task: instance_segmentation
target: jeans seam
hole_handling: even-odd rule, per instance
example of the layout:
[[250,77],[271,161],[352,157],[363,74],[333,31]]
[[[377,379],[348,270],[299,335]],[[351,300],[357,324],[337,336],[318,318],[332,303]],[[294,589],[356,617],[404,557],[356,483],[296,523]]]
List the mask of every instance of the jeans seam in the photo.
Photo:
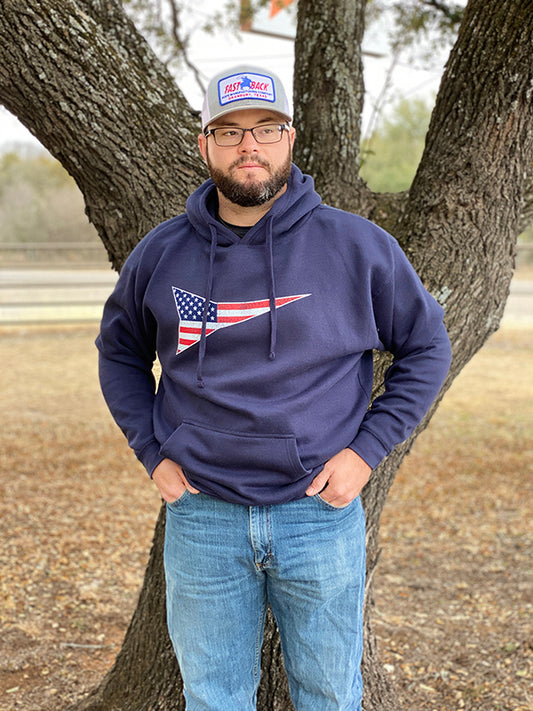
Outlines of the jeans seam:
[[260,667],[262,644],[263,631],[264,627],[266,612],[266,601],[264,598],[261,607],[258,624],[256,638],[256,645],[254,659],[253,675],[256,689],[259,683],[261,670]]

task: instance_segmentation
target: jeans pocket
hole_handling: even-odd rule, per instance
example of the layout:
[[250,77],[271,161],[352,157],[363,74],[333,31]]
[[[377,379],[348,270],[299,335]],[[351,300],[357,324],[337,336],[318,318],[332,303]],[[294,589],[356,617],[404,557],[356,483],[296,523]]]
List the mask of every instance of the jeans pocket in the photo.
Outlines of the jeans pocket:
[[352,505],[355,500],[354,499],[343,506],[335,506],[327,501],[322,497],[320,493],[313,496],[318,501],[321,506],[333,511],[343,511]]
[[176,509],[184,502],[186,498],[191,495],[191,492],[187,489],[184,490],[184,491],[175,501],[171,502],[167,502],[167,507],[171,509]]

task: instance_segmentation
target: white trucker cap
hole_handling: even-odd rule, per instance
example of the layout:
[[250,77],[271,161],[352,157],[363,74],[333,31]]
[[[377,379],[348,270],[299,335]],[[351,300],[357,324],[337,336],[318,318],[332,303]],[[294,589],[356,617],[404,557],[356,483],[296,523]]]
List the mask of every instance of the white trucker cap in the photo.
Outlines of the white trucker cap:
[[279,114],[289,122],[293,120],[286,94],[281,81],[277,75],[272,72],[262,68],[248,65],[239,65],[216,74],[210,81],[206,93],[202,110],[202,130],[206,127],[209,123],[231,112],[246,109],[267,109]]

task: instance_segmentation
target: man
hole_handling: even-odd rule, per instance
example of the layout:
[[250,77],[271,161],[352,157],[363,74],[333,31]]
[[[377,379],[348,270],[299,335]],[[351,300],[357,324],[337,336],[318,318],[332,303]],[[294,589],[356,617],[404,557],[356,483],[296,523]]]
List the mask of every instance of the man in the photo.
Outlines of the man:
[[[359,494],[376,465],[415,428],[438,392],[449,367],[450,349],[441,307],[429,296],[395,240],[365,219],[322,205],[311,180],[290,162],[295,134],[284,89],[272,71],[241,65],[213,77],[204,102],[199,148],[212,177],[188,199],[186,213],[157,226],[133,251],[106,306],[99,338],[101,385],[112,413],[167,503],[165,561],[169,631],[182,672],[187,709],[195,711],[243,711],[255,708],[265,610],[270,605],[279,626],[292,700],[297,711],[359,710],[362,696],[361,662],[366,529]],[[392,351],[395,359],[386,376],[386,388],[369,409],[373,375],[372,350]],[[157,391],[151,367],[157,352],[162,367]]]

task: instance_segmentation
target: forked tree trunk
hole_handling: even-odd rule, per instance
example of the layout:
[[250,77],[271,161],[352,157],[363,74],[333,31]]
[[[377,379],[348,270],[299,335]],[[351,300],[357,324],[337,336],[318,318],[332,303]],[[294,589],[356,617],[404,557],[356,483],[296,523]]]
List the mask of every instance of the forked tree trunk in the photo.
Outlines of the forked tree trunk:
[[[363,92],[360,45],[363,32],[364,0],[299,0],[295,71],[296,163],[313,174],[325,202],[369,216],[397,237],[430,291],[444,306],[455,357],[445,389],[492,332],[498,328],[509,289],[522,210],[530,216],[532,200],[524,201],[533,155],[533,0],[470,0],[442,82],[418,173],[408,194],[373,195],[358,176],[359,121]],[[183,209],[186,197],[206,175],[195,148],[198,122],[174,82],[124,15],[119,0],[24,0],[2,0],[0,7],[0,99],[72,173],[84,195],[89,216],[97,228],[114,266],[118,269],[133,246],[149,228]],[[99,687],[75,708],[79,711],[147,711],[184,709],[179,673],[166,631],[162,553],[165,515],[161,512],[139,602],[116,663]],[[368,586],[365,613],[364,679],[366,711],[399,711],[395,695],[381,666],[371,623],[372,582],[379,554],[379,520],[399,464],[432,413],[412,436],[378,467],[363,493],[367,524]],[[258,708],[264,711],[289,711],[290,704],[277,633],[270,618],[266,630]],[[375,386],[378,391],[388,359],[377,359]]]

